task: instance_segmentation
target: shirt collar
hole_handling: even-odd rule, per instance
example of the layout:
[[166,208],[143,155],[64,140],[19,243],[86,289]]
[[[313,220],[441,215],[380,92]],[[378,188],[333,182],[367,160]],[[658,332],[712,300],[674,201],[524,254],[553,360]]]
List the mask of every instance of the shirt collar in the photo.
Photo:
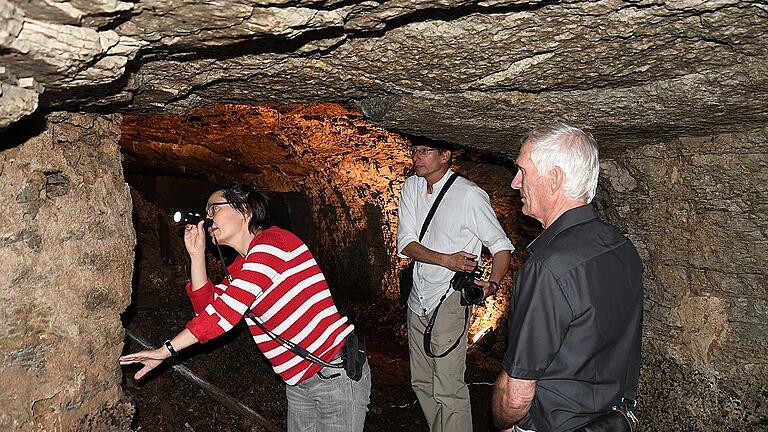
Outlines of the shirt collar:
[[438,193],[442,188],[453,173],[454,172],[453,170],[449,168],[446,172],[442,178],[433,185],[433,194]]
[[538,249],[545,247],[553,239],[562,232],[572,227],[598,218],[592,204],[587,204],[569,210],[564,213],[552,224],[547,228],[535,239],[527,246],[528,252],[532,254]]

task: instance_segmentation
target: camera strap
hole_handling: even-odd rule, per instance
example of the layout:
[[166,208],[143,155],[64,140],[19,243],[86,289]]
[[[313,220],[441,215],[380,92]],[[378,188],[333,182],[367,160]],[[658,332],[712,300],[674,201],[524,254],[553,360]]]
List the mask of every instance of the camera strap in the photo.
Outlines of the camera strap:
[[419,237],[419,242],[421,242],[432,219],[436,211],[438,206],[442,199],[456,179],[460,176],[459,173],[454,172],[449,178],[446,183],[438,194],[429,211],[422,226]]
[[[244,315],[250,319],[270,338],[277,341],[287,349],[302,358],[308,361],[325,367],[340,368],[344,367],[343,361],[338,363],[330,363],[318,357],[312,353],[286,338],[269,330],[255,315],[250,308],[247,308]],[[231,283],[234,280],[229,272],[221,250],[216,237],[212,235],[212,241],[216,248],[226,279]]]
[[270,338],[279,342],[287,349],[302,358],[313,363],[327,367],[336,368],[344,368],[343,362],[333,363],[328,362],[318,357],[312,353],[286,338],[270,330],[260,321],[250,309],[246,309],[245,315],[249,318]]
[[448,290],[441,298],[434,312],[430,318],[424,332],[424,349],[427,356],[431,358],[442,358],[446,356],[451,352],[462,342],[462,338],[467,328],[469,317],[470,306],[465,306],[465,322],[461,333],[453,345],[444,352],[440,354],[434,354],[431,349],[431,344],[432,330],[441,305],[446,298],[450,294],[452,290]]
[[[469,307],[465,307],[465,320],[464,329],[456,341],[451,347],[441,354],[435,355],[431,350],[431,342],[432,330],[441,305],[451,291],[449,289],[441,298],[425,329],[424,336],[424,348],[427,356],[433,358],[440,358],[444,357],[457,347],[460,342],[466,328],[469,316]],[[421,242],[441,200],[454,182],[460,175],[454,172],[449,178],[438,194],[429,211],[422,226],[419,237],[419,242]]]

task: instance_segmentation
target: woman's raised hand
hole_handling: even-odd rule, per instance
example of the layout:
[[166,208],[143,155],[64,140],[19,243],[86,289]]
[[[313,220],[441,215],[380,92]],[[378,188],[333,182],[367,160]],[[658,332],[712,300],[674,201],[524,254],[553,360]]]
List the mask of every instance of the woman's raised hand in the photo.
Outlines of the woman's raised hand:
[[204,220],[195,225],[186,225],[184,235],[185,246],[190,257],[200,256],[204,256],[206,244],[204,222]]

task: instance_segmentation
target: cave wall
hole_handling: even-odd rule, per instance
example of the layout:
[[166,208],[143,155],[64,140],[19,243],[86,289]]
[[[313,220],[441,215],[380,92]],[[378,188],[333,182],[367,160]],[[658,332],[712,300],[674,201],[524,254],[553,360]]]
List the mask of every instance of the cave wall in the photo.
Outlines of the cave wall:
[[[766,287],[768,188],[768,128],[706,137],[667,139],[604,155],[597,204],[602,215],[634,240],[646,266],[645,329],[639,410],[646,428],[653,430],[764,430],[768,424],[768,329],[768,293]],[[54,113],[36,136],[0,153],[0,176],[5,204],[0,211],[4,231],[0,236],[3,288],[0,292],[0,428],[4,430],[119,430],[128,428],[132,409],[119,388],[120,372],[116,360],[123,344],[119,315],[129,303],[134,237],[130,221],[131,199],[123,179],[118,143],[121,117]],[[290,158],[306,158],[300,166],[323,161],[327,168],[311,172],[290,172],[273,165],[277,183],[310,194],[322,249],[335,248],[339,261],[350,264],[350,244],[369,245],[382,256],[390,256],[398,190],[409,161],[393,151],[404,143],[390,140],[377,129],[362,128],[355,117],[341,116],[330,122],[298,111],[294,120],[321,126],[319,135],[289,122],[289,115],[269,109],[281,125],[278,142],[290,148]],[[508,188],[513,171],[492,161],[464,157],[456,167],[487,190],[505,228],[521,254],[536,229],[520,222],[517,195]],[[339,143],[354,142],[354,132],[382,137],[364,158]],[[195,147],[174,146],[174,152],[189,158]],[[161,161],[162,145],[148,148]],[[369,259],[364,254],[351,263],[357,266]],[[365,183],[369,175],[382,183]],[[265,170],[250,177],[271,175]]]
[[[661,429],[707,430],[731,423],[733,430],[766,429],[766,377],[765,184],[765,130],[738,131],[768,122],[767,8],[763,1],[529,1],[504,0],[289,2],[98,1],[0,2],[0,130],[31,114],[55,110],[184,113],[225,101],[235,103],[335,101],[354,104],[381,126],[516,156],[518,135],[530,126],[559,119],[587,125],[613,154],[605,157],[599,204],[604,215],[636,240],[647,266],[646,325],[643,378],[646,422]],[[79,319],[84,301],[104,303],[87,289],[121,290],[126,284],[96,278],[94,270],[81,271],[89,260],[66,257],[89,254],[96,260],[129,246],[98,237],[118,229],[115,221],[101,227],[91,216],[95,207],[109,216],[128,199],[125,191],[105,198],[104,178],[119,179],[119,164],[111,150],[95,151],[119,133],[105,117],[54,115],[44,133],[14,149],[0,136],[0,188],[5,192],[0,237],[4,284],[0,316],[0,428],[73,430],[78,419],[107,418],[88,394],[102,387],[115,414],[124,409],[108,384],[92,384],[114,360],[115,343],[101,340],[120,333],[112,321],[101,323],[127,303],[124,292],[108,297],[118,305],[100,306],[88,320]],[[273,110],[264,124],[284,128],[263,140],[283,148],[262,172],[246,171],[252,136],[236,136],[226,143],[221,176],[267,184],[280,191],[312,190],[323,267],[331,276],[349,270],[357,284],[338,285],[349,292],[377,286],[394,299],[395,270],[374,259],[374,276],[359,273],[371,250],[392,254],[395,214],[390,203],[408,161],[398,155],[380,166],[332,138],[341,124],[357,125],[350,117],[334,122]],[[216,159],[210,143],[181,144],[198,139],[192,127],[167,146],[175,159],[182,153],[191,164],[173,167],[195,171],[194,160]],[[82,378],[48,371],[83,363],[79,348],[61,362],[60,345],[72,346],[82,327],[84,334],[76,340],[95,344],[92,365]],[[281,161],[306,155],[333,165],[326,172],[286,171]],[[300,135],[307,133],[299,122],[326,127],[327,148],[301,149]],[[54,301],[44,286],[62,274],[80,284]],[[373,187],[353,187],[363,173],[383,174]],[[736,134],[646,142],[651,137],[700,136],[726,131]],[[148,157],[164,169],[161,150]],[[112,268],[109,277],[122,278],[124,268]],[[117,267],[131,261],[121,256],[110,260]],[[88,334],[88,329],[102,325],[108,332]],[[369,136],[384,134],[366,126]],[[16,385],[39,381],[37,388]]]
[[768,128],[757,128],[735,133],[696,138],[682,138],[651,143],[602,160],[602,173],[597,201],[602,214],[635,242],[645,266],[645,318],[640,395],[640,408],[645,430],[768,430],[768,213]]
[[299,191],[308,195],[317,236],[318,248],[316,256],[333,290],[341,294],[340,300],[350,299],[354,301],[369,300],[380,296],[397,299],[396,267],[392,265],[396,255],[397,199],[410,161],[405,154],[406,141],[398,135],[387,131],[354,114],[350,116],[326,115],[301,117],[297,111],[293,119],[299,127],[284,128],[282,140],[289,144],[300,158],[293,163],[310,168],[307,177],[298,183]]
[[269,191],[302,194],[309,202],[313,228],[310,241],[317,244],[313,251],[329,281],[332,290],[340,299],[362,300],[380,296],[397,298],[396,270],[390,261],[395,255],[397,212],[397,197],[411,163],[405,152],[405,139],[373,125],[356,112],[335,104],[303,105],[221,106],[209,111],[198,111],[186,116],[167,115],[159,116],[125,115],[120,144],[125,155],[127,169],[133,172],[164,172],[201,179],[220,184],[232,181],[249,182]]
[[[407,260],[397,260],[396,252],[397,204],[401,187],[412,170],[412,162],[405,152],[410,142],[405,138],[377,127],[357,112],[336,104],[290,105],[271,105],[253,106],[220,105],[214,110],[200,110],[185,116],[167,115],[159,116],[125,115],[120,144],[126,156],[126,173],[162,172],[219,182],[238,180],[254,183],[267,190],[306,196],[313,229],[308,239],[339,303],[399,298],[398,271]],[[516,194],[509,186],[514,175],[511,163],[495,154],[484,154],[471,149],[458,149],[455,153],[455,169],[487,190],[504,229],[520,250],[535,236],[535,223],[521,214]],[[508,304],[509,294],[504,289],[474,314],[471,335],[488,326],[499,328]],[[354,317],[358,322],[389,317],[379,309]],[[403,315],[385,323],[377,321],[377,325],[397,326]],[[514,273],[501,283],[503,288],[512,287]],[[152,188],[176,191],[176,186],[163,186],[153,183]],[[523,254],[515,254],[514,269],[522,262]]]
[[135,238],[131,220],[131,199],[122,175],[121,157],[117,143],[120,132],[120,116],[107,116],[56,113],[48,115],[36,134],[19,145],[0,152],[0,187],[3,203],[0,207],[0,407],[0,430],[81,431],[112,431],[129,429],[133,405],[126,400],[120,387],[121,373],[117,359],[123,347],[123,333],[119,315],[129,303]]

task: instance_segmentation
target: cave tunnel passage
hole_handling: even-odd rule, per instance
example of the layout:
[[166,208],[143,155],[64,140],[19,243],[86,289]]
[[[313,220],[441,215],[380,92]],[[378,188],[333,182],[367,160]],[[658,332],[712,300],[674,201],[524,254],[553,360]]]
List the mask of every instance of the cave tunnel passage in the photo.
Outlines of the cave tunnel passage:
[[[405,307],[400,305],[397,275],[404,262],[396,258],[397,201],[402,184],[410,172],[411,160],[406,154],[407,139],[367,123],[359,114],[336,105],[305,106],[218,106],[212,111],[201,111],[183,116],[124,116],[120,143],[126,179],[131,188],[137,241],[132,304],[123,316],[126,328],[155,344],[177,334],[194,314],[183,288],[189,276],[189,259],[183,244],[182,227],[173,223],[170,216],[175,210],[201,213],[208,196],[218,185],[233,181],[251,182],[271,196],[270,213],[276,224],[292,231],[307,243],[323,270],[340,311],[355,323],[367,339],[374,383],[366,430],[427,430],[409,383],[405,329]],[[284,428],[286,405],[283,386],[251,339],[244,322],[216,340],[184,350],[180,360],[204,378]],[[230,412],[164,365],[139,383],[132,378],[135,368],[124,368],[126,390],[138,406],[134,426],[146,430],[176,430],[184,424],[195,430],[261,430],[245,418]],[[499,371],[504,347],[504,313],[509,305],[506,288],[483,307],[476,307],[469,337],[494,327],[483,347],[469,352],[467,381],[471,383],[476,430],[490,430],[489,407],[490,385]],[[531,237],[518,227],[519,211],[508,186],[513,174],[508,167],[474,159],[458,152],[454,168],[489,191],[499,218],[515,244],[523,244]],[[222,275],[211,247],[206,261],[212,280]],[[503,285],[508,289],[519,262],[515,261]],[[138,350],[140,346],[128,340],[126,351]]]

